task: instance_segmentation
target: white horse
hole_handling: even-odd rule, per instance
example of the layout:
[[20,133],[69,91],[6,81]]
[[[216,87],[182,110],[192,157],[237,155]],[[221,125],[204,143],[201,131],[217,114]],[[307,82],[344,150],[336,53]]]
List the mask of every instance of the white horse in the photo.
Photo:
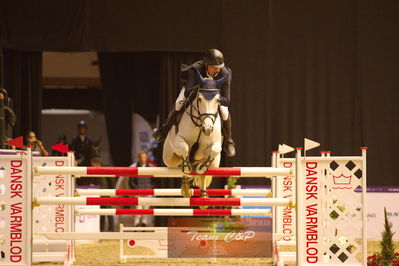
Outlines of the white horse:
[[209,167],[218,167],[220,163],[220,153],[222,149],[222,143],[221,120],[219,113],[220,99],[220,90],[218,89],[224,81],[226,77],[216,80],[204,79],[198,72],[199,78],[199,88],[195,89],[190,96],[185,109],[177,126],[172,126],[168,134],[163,147],[163,161],[169,167],[180,167],[184,174],[181,185],[182,195],[185,197],[191,197],[191,187],[189,182],[192,178],[194,184],[201,189],[201,197],[207,197],[206,189],[210,184],[212,180],[212,176],[206,176],[194,175],[205,173]]

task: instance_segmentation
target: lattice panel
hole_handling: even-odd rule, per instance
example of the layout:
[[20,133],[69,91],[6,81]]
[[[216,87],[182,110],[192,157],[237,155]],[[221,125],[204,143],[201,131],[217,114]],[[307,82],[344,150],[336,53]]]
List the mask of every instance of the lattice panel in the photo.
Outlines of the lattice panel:
[[361,263],[362,246],[359,241],[362,237],[363,224],[362,219],[362,194],[356,191],[356,189],[362,188],[362,162],[353,160],[340,160],[332,158],[330,163],[326,162],[324,166],[325,170],[324,191],[327,200],[323,203],[327,206],[324,210],[328,213],[324,214],[327,234],[324,239],[326,247],[330,247],[325,252],[329,259],[329,263],[341,264],[353,263],[357,264]]

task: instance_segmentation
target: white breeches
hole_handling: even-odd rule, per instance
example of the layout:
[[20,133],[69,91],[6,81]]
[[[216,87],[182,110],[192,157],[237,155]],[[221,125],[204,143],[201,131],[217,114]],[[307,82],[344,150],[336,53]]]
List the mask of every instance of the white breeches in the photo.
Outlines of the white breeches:
[[[186,99],[184,95],[185,87],[183,87],[180,92],[178,97],[176,100],[175,105],[175,109],[176,111],[180,111],[184,105],[184,103]],[[225,121],[228,119],[229,115],[229,111],[227,106],[220,106],[219,109],[222,120]]]
[[184,104],[185,98],[186,100],[184,93],[185,89],[184,85],[180,92],[178,98],[176,100],[175,105],[175,109],[176,111],[180,111],[182,108]]
[[221,117],[223,121],[224,121],[228,120],[229,116],[229,111],[227,106],[220,106],[219,108]]

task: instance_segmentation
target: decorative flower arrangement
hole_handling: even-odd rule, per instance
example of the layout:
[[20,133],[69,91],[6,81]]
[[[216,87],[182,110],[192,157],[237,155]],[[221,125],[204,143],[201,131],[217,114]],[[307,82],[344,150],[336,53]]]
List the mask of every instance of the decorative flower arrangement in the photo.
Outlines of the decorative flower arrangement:
[[399,252],[395,252],[395,247],[392,240],[394,233],[391,229],[392,229],[392,223],[388,219],[386,208],[384,208],[384,214],[385,218],[384,225],[384,231],[381,233],[382,239],[380,242],[381,252],[373,254],[367,257],[367,265],[372,266],[382,266],[395,265],[399,265]]
[[387,260],[383,260],[383,259],[379,253],[376,253],[367,257],[367,263],[369,266],[373,266],[392,265],[399,265],[399,252],[395,252],[393,257],[391,261]]

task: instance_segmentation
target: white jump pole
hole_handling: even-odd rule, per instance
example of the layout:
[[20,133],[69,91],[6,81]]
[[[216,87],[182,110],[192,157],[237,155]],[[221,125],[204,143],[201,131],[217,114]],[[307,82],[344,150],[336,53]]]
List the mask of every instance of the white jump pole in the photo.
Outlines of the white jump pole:
[[367,200],[366,196],[367,190],[367,161],[366,159],[367,147],[363,147],[361,148],[362,156],[362,167],[363,171],[362,186],[362,217],[363,224],[362,225],[362,261],[364,266],[367,262],[367,249],[368,251],[367,244],[367,213]]
[[[35,175],[57,174],[68,174],[80,176],[88,176],[86,175],[94,176],[98,175],[101,176],[108,175],[132,177],[181,177],[184,175],[179,168],[155,167],[35,167],[34,172]],[[203,175],[218,177],[227,177],[231,176],[238,177],[263,177],[286,176],[292,175],[291,170],[284,168],[260,167],[243,167],[239,168],[231,167],[220,167],[218,168],[211,168],[205,173]],[[194,172],[190,175],[196,175]]]
[[[149,195],[156,196],[182,196],[181,189],[177,189],[77,189],[77,194],[80,196],[145,196]],[[206,189],[208,196],[270,196],[271,190],[269,189]],[[200,189],[192,189],[192,195],[199,196],[201,193]]]
[[154,232],[136,232],[132,233],[126,232],[103,232],[99,233],[95,232],[44,232],[37,235],[42,236],[50,240],[106,240],[104,239],[111,240],[124,240],[137,239],[154,240],[158,240],[163,238],[166,233]]
[[126,198],[122,197],[67,197],[34,197],[34,203],[40,205],[89,205],[112,206],[138,206],[136,205],[145,206],[287,206],[291,205],[291,200],[284,198],[146,198],[130,197]]
[[301,233],[305,234],[306,230],[304,230],[305,226],[305,220],[302,213],[304,208],[305,200],[305,193],[304,189],[305,189],[302,185],[301,178],[304,178],[301,175],[302,172],[301,165],[302,156],[301,158],[302,148],[296,148],[295,164],[296,178],[297,176],[296,183],[296,192],[295,203],[297,208],[296,211],[296,234],[295,238],[296,244],[296,262],[302,262],[303,258],[303,253],[302,253],[305,248],[300,242],[301,238]]
[[268,216],[272,215],[270,209],[82,209],[80,210],[76,210],[76,215],[101,215],[105,216],[114,215],[141,215],[164,216],[240,216],[245,215]]

